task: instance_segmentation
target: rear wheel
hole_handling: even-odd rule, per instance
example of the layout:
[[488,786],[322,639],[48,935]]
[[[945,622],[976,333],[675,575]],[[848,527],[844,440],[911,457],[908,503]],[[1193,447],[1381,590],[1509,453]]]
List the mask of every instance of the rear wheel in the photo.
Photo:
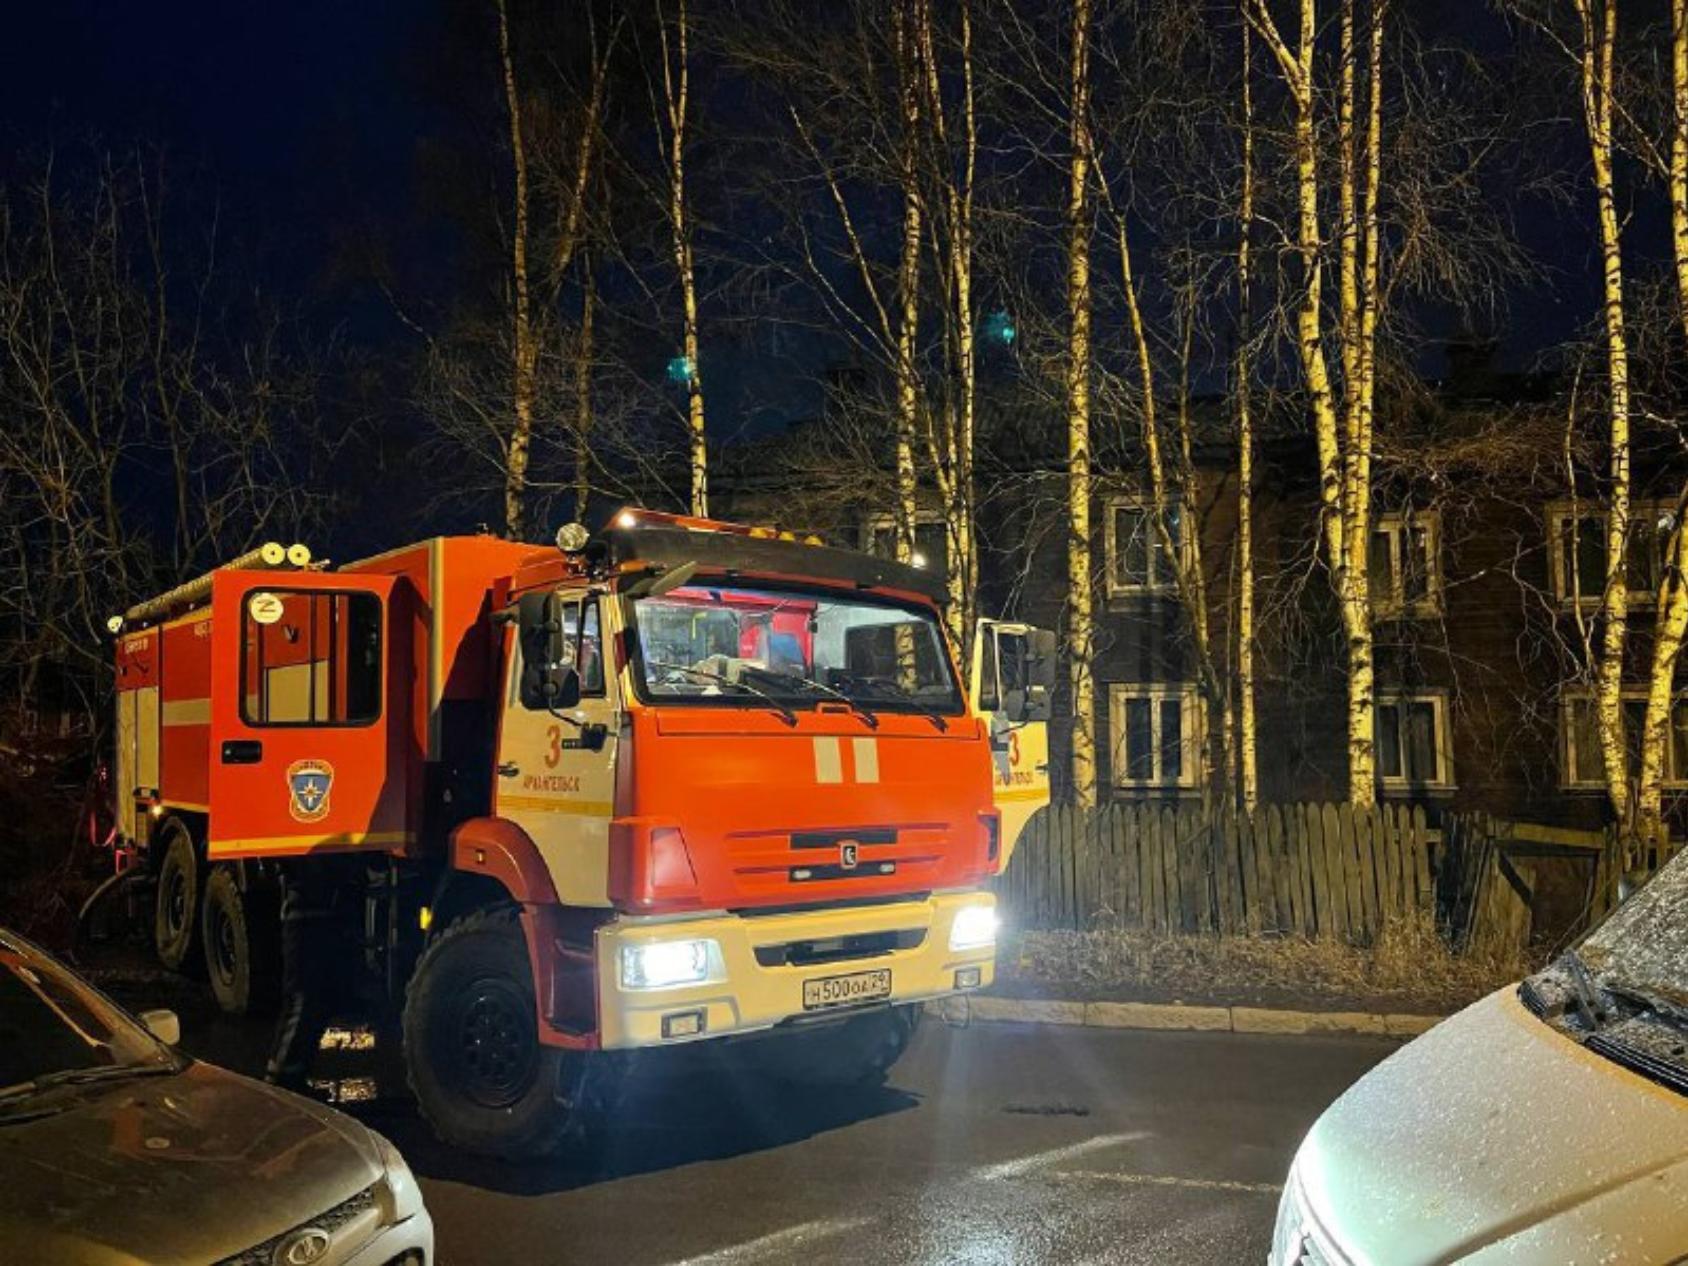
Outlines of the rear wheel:
[[410,1084],[423,1114],[445,1143],[479,1153],[511,1159],[537,1158],[553,1153],[582,1132],[587,1055],[541,1045],[538,1040],[535,996],[524,935],[514,908],[476,911],[451,925],[425,950],[407,991],[403,1021],[405,1053]]
[[918,1025],[921,1007],[917,1004],[889,1008],[855,1017],[836,1025],[802,1029],[765,1039],[759,1054],[760,1068],[777,1080],[798,1086],[861,1087],[880,1085],[906,1050]]
[[221,864],[211,869],[205,891],[201,932],[207,975],[220,1008],[231,1015],[246,1015],[266,1010],[276,1001],[279,985],[278,913],[273,893],[258,888],[241,889],[234,869]]
[[157,956],[163,965],[172,970],[182,970],[193,963],[192,952],[196,947],[199,922],[200,868],[191,833],[179,818],[170,818],[162,826],[157,840],[163,852],[155,901],[154,940]]

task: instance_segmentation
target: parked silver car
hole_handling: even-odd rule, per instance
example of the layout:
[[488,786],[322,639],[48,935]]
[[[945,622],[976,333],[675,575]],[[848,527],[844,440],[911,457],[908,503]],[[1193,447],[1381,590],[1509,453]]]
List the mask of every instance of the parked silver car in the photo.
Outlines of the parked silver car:
[[10,1266],[104,1266],[119,1263],[230,1263],[247,1266],[425,1266],[433,1260],[433,1228],[412,1173],[390,1141],[336,1111],[177,1053],[177,1018],[168,1011],[146,1012],[137,1021],[30,942],[0,929],[0,1257]]
[[1273,1266],[1361,1263],[1662,1263],[1688,1260],[1688,854],[1674,860],[1579,946],[1518,986],[1498,990],[1397,1052],[1352,1087],[1316,1123],[1297,1154],[1282,1197],[1270,1259]]

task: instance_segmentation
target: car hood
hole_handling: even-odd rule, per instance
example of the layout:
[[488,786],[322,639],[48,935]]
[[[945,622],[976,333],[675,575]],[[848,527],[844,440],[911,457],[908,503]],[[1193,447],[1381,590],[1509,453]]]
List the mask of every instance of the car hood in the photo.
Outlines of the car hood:
[[63,1091],[44,1104],[65,1109],[34,1119],[0,1123],[0,1239],[7,1263],[116,1266],[121,1263],[212,1261],[245,1250],[325,1212],[376,1182],[384,1170],[370,1131],[323,1106],[206,1064],[192,1063],[176,1074],[139,1077],[99,1090],[88,1086]]
[[1297,1181],[1311,1217],[1354,1263],[1417,1263],[1513,1261],[1668,1261],[1688,1246],[1688,1099],[1583,1048],[1524,1009],[1511,985],[1466,1009],[1387,1059],[1340,1098],[1313,1127],[1296,1160]]

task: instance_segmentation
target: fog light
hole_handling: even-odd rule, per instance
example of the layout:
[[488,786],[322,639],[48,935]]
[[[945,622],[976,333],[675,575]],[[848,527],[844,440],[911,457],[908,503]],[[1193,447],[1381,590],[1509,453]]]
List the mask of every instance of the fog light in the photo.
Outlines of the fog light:
[[668,988],[704,982],[710,978],[712,959],[719,959],[720,949],[713,940],[693,940],[657,942],[623,946],[621,953],[621,981],[623,988],[636,990]]
[[949,950],[954,951],[976,949],[994,945],[997,933],[998,919],[994,908],[986,905],[965,906],[956,913],[950,933]]
[[691,1037],[699,1035],[705,1030],[705,1014],[701,1009],[670,1014],[662,1017],[661,1026],[662,1038],[669,1039]]
[[970,989],[979,987],[982,980],[982,969],[978,967],[971,967],[958,970],[955,975],[955,988],[960,989]]

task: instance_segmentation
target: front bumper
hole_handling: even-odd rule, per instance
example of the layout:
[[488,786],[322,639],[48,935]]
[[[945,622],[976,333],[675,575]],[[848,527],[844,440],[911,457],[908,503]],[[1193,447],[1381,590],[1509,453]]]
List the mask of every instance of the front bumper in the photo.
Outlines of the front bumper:
[[434,1227],[430,1216],[425,1208],[405,1220],[386,1227],[347,1261],[344,1266],[394,1266],[398,1263],[409,1266],[434,1266]]
[[[916,1003],[988,986],[994,978],[995,944],[953,952],[949,947],[952,924],[962,908],[995,904],[989,892],[937,894],[922,900],[761,916],[718,915],[689,919],[619,919],[598,929],[597,951],[600,1045],[606,1049],[645,1047],[766,1030],[784,1022],[845,1012],[804,1010],[804,981],[879,969],[891,971],[891,994],[871,1005]],[[719,943],[723,969],[717,981],[660,989],[626,989],[620,979],[623,946],[682,939],[708,939]],[[901,947],[800,966],[777,960],[784,946],[898,934]],[[701,1031],[664,1038],[663,1021],[687,1012],[701,1015]],[[957,972],[977,973],[974,984],[958,987]]]

